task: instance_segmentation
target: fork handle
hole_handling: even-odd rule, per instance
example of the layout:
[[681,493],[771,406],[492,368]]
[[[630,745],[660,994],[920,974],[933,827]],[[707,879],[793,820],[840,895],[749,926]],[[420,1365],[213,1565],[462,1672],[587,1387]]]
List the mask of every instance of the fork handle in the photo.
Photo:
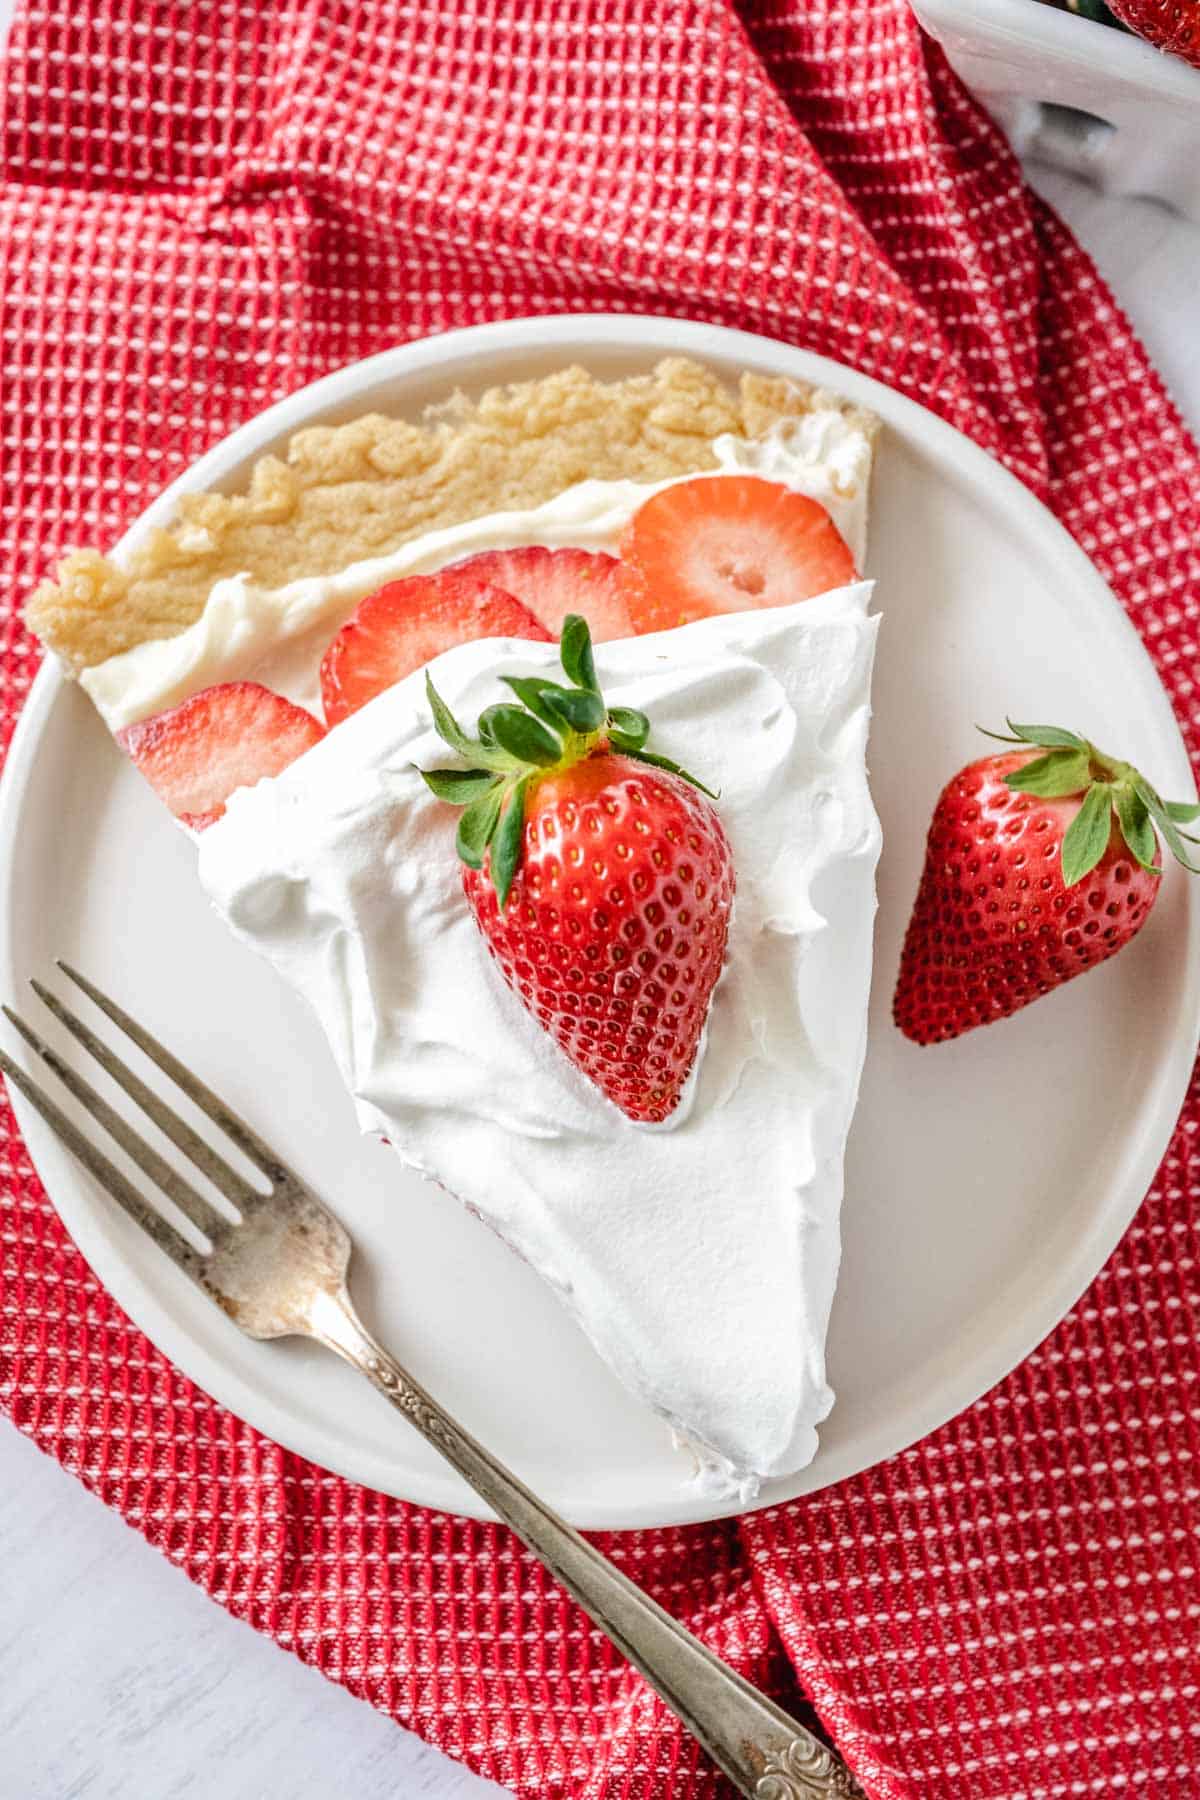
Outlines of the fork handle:
[[866,1800],[847,1768],[811,1733],[715,1655],[532,1492],[448,1414],[362,1325],[345,1290],[337,1295],[323,1295],[313,1311],[311,1334],[359,1370],[425,1437],[525,1543],[662,1698],[744,1796],[764,1800]]

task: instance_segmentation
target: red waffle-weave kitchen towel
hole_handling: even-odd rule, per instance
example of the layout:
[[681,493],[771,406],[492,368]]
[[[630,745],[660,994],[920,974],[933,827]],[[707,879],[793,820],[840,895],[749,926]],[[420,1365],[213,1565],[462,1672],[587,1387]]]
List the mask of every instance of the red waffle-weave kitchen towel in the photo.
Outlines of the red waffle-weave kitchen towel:
[[[246,0],[74,0],[20,11],[9,50],[4,97],[1,521],[9,597],[0,652],[0,716],[9,731],[38,659],[19,622],[19,599],[67,543],[112,539],[158,488],[228,429],[313,376],[402,339],[508,314],[605,307],[691,315],[766,332],[854,364],[932,406],[995,453],[1051,504],[1114,585],[1149,644],[1195,746],[1200,461],[1142,352],[1086,257],[1026,189],[1003,143],[894,0]],[[1200,1793],[1197,1513],[1196,1157],[1200,1094],[1194,1092],[1157,1182],[1121,1248],[1073,1314],[1024,1367],[954,1423],[884,1467],[818,1497],[728,1524],[607,1539],[617,1560],[727,1657],[789,1700],[798,1678],[875,1800],[1016,1800],[1020,1796]],[[438,1745],[525,1796],[662,1800],[716,1795],[722,1786],[644,1688],[505,1532],[404,1505],[324,1475],[222,1412],[132,1330],[64,1235],[9,1120],[0,1168],[0,1390],[11,1417],[226,1606]]]

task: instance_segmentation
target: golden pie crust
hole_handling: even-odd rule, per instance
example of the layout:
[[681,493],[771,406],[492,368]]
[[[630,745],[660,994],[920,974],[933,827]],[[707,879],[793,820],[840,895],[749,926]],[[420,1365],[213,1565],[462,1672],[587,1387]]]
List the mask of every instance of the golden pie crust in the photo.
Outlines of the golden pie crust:
[[645,374],[605,384],[577,365],[528,382],[488,390],[475,401],[460,394],[414,423],[370,413],[348,424],[308,427],[292,437],[284,457],[268,455],[256,463],[246,492],[185,495],[173,526],[154,533],[120,564],[92,548],[72,552],[33,595],[26,612],[29,626],[73,674],[148,640],[175,636],[196,620],[215,581],[241,572],[270,589],[386,553],[414,535],[500,510],[533,507],[585,478],[656,480],[716,466],[711,443],[722,432],[758,439],[779,419],[834,405],[873,434],[875,417],[820,389],[747,373],[732,390],[715,373],[688,359],[669,358]]

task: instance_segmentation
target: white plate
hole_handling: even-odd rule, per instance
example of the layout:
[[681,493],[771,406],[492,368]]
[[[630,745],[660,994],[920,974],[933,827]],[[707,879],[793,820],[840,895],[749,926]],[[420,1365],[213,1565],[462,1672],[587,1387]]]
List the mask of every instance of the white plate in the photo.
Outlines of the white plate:
[[[670,351],[825,383],[877,410],[886,420],[874,495],[870,565],[883,614],[870,764],[885,837],[869,1055],[848,1161],[843,1263],[828,1357],[838,1400],[812,1467],[763,1491],[764,1504],[829,1484],[886,1458],[961,1410],[1027,1354],[1071,1306],[1119,1239],[1164,1152],[1192,1065],[1200,1016],[1200,892],[1172,868],[1148,927],[1122,956],[1024,1013],[944,1048],[916,1050],[889,1023],[890,993],[932,803],[948,774],[982,750],[974,722],[999,725],[1006,714],[1071,724],[1134,760],[1173,798],[1194,793],[1181,737],[1147,654],[1109,591],[1054,519],[984,452],[921,408],[848,369],[759,337],[669,320],[606,316],[526,320],[476,328],[384,353],[296,394],[236,433],[185,477],[186,486],[235,485],[251,460],[302,424],[375,410],[413,412],[457,385],[470,389],[578,360],[604,377],[625,374]],[[713,1505],[687,1490],[688,1463],[656,1420],[626,1395],[538,1279],[450,1198],[405,1173],[385,1146],[360,1140],[322,1038],[304,1006],[211,915],[193,875],[194,850],[111,743],[83,695],[48,667],[38,677],[11,748],[0,800],[0,991],[14,996],[57,955],[77,960],[263,1128],[345,1218],[361,1248],[357,1293],[368,1321],[469,1426],[578,1525],[635,1527],[711,1517]],[[18,1099],[17,1114],[50,1195],[90,1264],[133,1319],[177,1365],[239,1416],[326,1468],[409,1500],[478,1515],[475,1497],[351,1372],[310,1346],[248,1343],[128,1225]],[[168,493],[136,528],[171,511]]]

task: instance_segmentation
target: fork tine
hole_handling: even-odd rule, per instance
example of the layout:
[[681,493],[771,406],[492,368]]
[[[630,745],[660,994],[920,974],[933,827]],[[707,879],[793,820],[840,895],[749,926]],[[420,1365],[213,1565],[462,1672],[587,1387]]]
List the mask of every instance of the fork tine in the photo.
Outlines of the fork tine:
[[230,1222],[156,1151],[115,1109],[11,1008],[5,1004],[1,1010],[28,1043],[102,1127],[126,1152],[135,1163],[215,1245],[231,1228]]
[[67,1147],[129,1215],[184,1272],[204,1288],[203,1260],[178,1232],[149,1205],[126,1178],[101,1151],[96,1148],[49,1097],[4,1051],[0,1049],[0,1070],[42,1116]]
[[[173,1141],[225,1196],[243,1211],[263,1196],[233,1168],[48,988],[35,979],[30,985],[45,1005],[166,1135]],[[159,1048],[148,1034],[136,1028],[128,1033],[194,1098],[193,1087],[207,1095],[207,1091],[165,1052],[154,1054]],[[103,1006],[125,1030],[133,1024],[111,1002]]]
[[[276,1151],[152,1035],[112,1000],[70,965],[59,958],[57,965],[121,1030],[199,1106],[273,1183],[295,1179]],[[246,1183],[246,1199],[260,1201],[263,1196]]]

